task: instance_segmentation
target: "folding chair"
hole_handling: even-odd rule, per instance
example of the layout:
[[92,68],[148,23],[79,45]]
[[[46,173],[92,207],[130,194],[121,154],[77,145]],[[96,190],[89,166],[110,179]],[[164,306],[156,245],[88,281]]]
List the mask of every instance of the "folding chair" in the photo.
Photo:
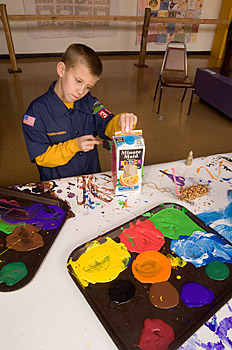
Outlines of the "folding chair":
[[194,82],[189,79],[187,75],[187,51],[186,46],[184,42],[174,41],[170,41],[167,45],[162,65],[154,96],[153,100],[155,101],[158,89],[160,83],[160,93],[159,98],[158,109],[157,113],[159,114],[162,95],[163,87],[184,88],[184,93],[180,103],[183,103],[186,93],[187,89],[191,87],[192,91],[188,112],[188,116],[190,114],[192,102],[194,91]]

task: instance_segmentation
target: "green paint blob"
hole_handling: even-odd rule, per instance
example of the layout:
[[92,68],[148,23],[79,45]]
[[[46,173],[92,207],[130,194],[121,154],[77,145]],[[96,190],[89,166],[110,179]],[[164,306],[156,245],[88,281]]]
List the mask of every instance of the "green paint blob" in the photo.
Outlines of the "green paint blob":
[[162,210],[161,210],[151,216],[148,220],[152,221],[157,229],[158,229],[163,233],[165,237],[172,239],[178,239],[179,236],[184,235],[191,236],[194,231],[205,231],[199,226],[185,214],[185,212],[178,209],[172,208],[167,208]]
[[205,269],[206,274],[212,279],[217,280],[224,280],[230,275],[230,271],[227,265],[222,262],[216,261],[215,261],[208,264]]
[[26,276],[28,272],[27,268],[25,264],[21,262],[13,262],[8,264],[3,267],[0,273],[0,283],[4,282],[7,286],[10,286],[15,284],[25,277]]
[[25,223],[15,224],[8,223],[3,221],[0,218],[0,231],[4,232],[5,234],[9,234],[13,232],[13,231],[17,226],[21,226],[24,225],[25,227]]

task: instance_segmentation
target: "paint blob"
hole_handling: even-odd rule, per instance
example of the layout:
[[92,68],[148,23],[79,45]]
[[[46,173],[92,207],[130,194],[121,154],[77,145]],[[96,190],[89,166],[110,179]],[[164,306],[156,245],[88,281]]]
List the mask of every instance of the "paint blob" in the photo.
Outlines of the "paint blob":
[[178,239],[172,240],[170,244],[170,248],[175,254],[179,256],[184,260],[190,262],[197,267],[204,266],[215,260],[219,261],[224,262],[232,263],[232,246],[226,243],[219,237],[216,234],[198,231],[195,231],[191,237],[182,236]]
[[58,228],[61,224],[65,217],[65,213],[59,206],[53,205],[45,205],[41,203],[34,203],[29,207],[21,207],[17,202],[13,201],[7,201],[3,199],[0,199],[0,211],[1,221],[13,224],[25,223],[38,226],[41,229],[51,229]]
[[139,253],[152,250],[159,251],[162,246],[164,245],[165,241],[164,236],[161,231],[155,228],[154,223],[149,220],[142,221],[138,220],[134,225],[130,222],[130,227],[123,230],[119,236],[122,243],[124,243],[129,251]]
[[171,274],[171,261],[166,256],[161,253],[154,251],[146,251],[148,252],[143,252],[138,255],[135,259],[132,264],[132,271],[136,279],[143,283],[153,283],[167,281]]
[[230,271],[227,265],[223,263],[218,261],[214,261],[207,265],[205,269],[206,274],[212,279],[217,280],[224,280],[230,275]]
[[195,282],[192,282],[184,284],[181,290],[180,295],[184,303],[189,307],[199,307],[212,302],[214,298],[214,296],[213,292],[205,287],[199,283]]
[[35,226],[27,224],[24,226],[25,225],[18,226],[14,229],[12,233],[6,237],[6,247],[18,251],[28,251],[44,246],[44,241],[42,236],[38,233],[39,229]]
[[185,214],[186,210],[182,211],[178,209],[172,208],[166,208],[161,210],[156,213],[151,215],[150,219],[155,225],[155,227],[163,233],[165,237],[172,239],[176,239],[182,235],[191,236],[194,231],[203,231],[203,229],[199,226]]
[[89,283],[101,283],[108,282],[113,280],[124,270],[125,270],[130,263],[131,259],[130,254],[123,243],[117,243],[110,238],[108,236],[105,243],[101,243],[97,241],[92,241],[88,246],[85,252],[74,262],[71,257],[68,263],[72,267],[74,276],[78,279],[83,286],[88,286]]
[[164,309],[168,309],[174,307],[179,304],[179,294],[175,287],[170,283],[170,282],[166,281],[164,282],[156,283],[151,286],[149,292],[149,299],[152,304],[158,308]]
[[144,322],[144,327],[142,330],[140,337],[139,346],[141,350],[167,350],[170,343],[175,339],[175,335],[173,330],[171,326],[164,322],[160,319],[150,319],[146,318]]
[[21,262],[13,262],[6,265],[1,269],[0,274],[0,283],[4,282],[7,286],[11,286],[15,284],[25,277],[26,276],[28,272],[27,268],[25,264]]
[[124,280],[120,279],[113,282],[113,283],[109,288],[109,296],[111,300],[112,301],[113,301],[120,304],[125,303],[129,301],[134,297],[135,293],[135,288],[134,284],[130,281],[128,280]]
[[171,261],[171,266],[174,268],[181,267],[183,267],[188,263],[185,261],[180,257],[175,257],[171,254],[167,254],[167,256]]

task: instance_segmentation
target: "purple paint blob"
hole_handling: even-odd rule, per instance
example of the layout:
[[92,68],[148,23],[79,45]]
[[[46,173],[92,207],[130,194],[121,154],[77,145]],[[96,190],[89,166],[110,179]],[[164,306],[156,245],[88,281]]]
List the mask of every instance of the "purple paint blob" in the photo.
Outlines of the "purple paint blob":
[[214,298],[214,296],[213,292],[202,285],[196,282],[192,282],[192,283],[185,283],[181,290],[180,295],[184,303],[189,307],[199,307],[212,302]]

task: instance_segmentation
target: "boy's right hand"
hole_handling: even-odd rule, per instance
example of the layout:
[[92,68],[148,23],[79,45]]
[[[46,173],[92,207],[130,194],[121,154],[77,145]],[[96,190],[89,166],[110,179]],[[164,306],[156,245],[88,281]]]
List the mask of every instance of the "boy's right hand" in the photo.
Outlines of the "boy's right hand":
[[95,145],[98,145],[103,143],[102,141],[98,141],[93,135],[85,135],[78,138],[77,137],[77,142],[78,146],[82,151],[87,152],[91,150],[93,150]]

